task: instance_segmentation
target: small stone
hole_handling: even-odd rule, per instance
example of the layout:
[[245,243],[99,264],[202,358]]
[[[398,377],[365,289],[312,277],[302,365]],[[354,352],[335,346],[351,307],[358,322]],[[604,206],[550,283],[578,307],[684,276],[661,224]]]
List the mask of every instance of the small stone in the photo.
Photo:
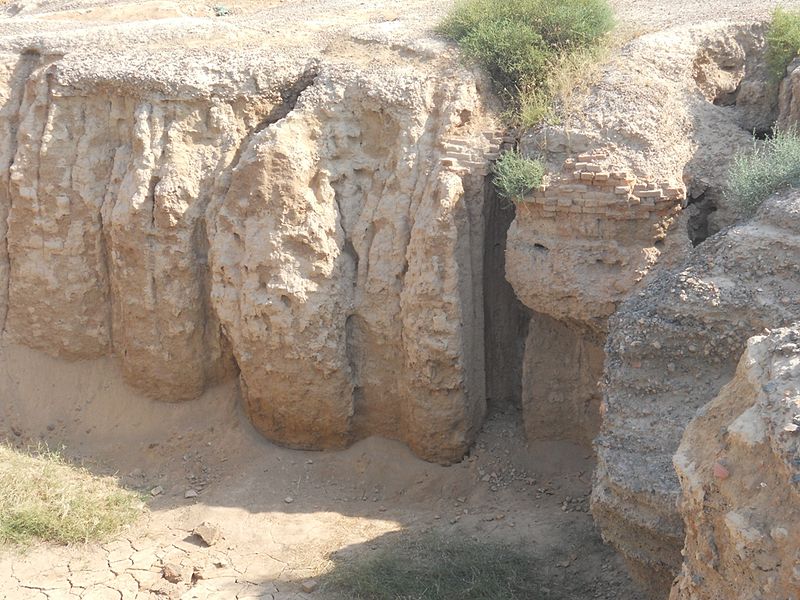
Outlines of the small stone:
[[179,566],[171,563],[165,564],[162,569],[162,577],[171,583],[179,583],[182,578]]
[[797,424],[793,423],[789,423],[791,424],[788,424],[783,428],[785,432],[792,433],[793,433],[797,432],[800,428]]
[[313,580],[308,580],[304,581],[301,585],[301,590],[305,593],[311,593],[315,591],[318,587],[318,581],[311,579]]
[[286,504],[290,504],[294,502],[294,498],[290,496],[287,496],[284,500],[284,501]]
[[789,534],[788,535],[788,530],[782,527],[775,527],[771,529],[770,534],[773,540],[778,541],[782,541],[787,539]]
[[208,522],[203,522],[193,530],[193,534],[201,539],[209,546],[213,545],[222,537],[220,527]]
[[190,489],[185,492],[184,497],[187,499],[193,498],[197,498],[198,496],[198,492],[192,489]]
[[715,462],[713,468],[713,474],[715,478],[724,480],[730,477],[730,473],[726,466],[719,462]]
[[150,494],[154,497],[163,494],[164,490],[162,486],[156,486],[150,490]]

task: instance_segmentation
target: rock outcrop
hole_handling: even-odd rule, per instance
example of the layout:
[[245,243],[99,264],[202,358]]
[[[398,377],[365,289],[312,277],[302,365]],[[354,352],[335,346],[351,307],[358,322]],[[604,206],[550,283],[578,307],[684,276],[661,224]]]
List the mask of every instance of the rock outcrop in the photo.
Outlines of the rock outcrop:
[[713,399],[731,378],[747,339],[765,328],[787,325],[800,317],[800,191],[790,191],[767,201],[751,221],[729,228],[693,250],[685,265],[673,272],[662,274],[622,306],[611,320],[604,379],[603,424],[596,445],[598,460],[591,509],[605,539],[619,549],[637,575],[648,584],[654,598],[666,598],[670,584],[680,567],[684,535],[683,522],[675,506],[681,489],[671,461],[684,431],[698,409]]
[[701,408],[686,430],[674,459],[682,490],[680,509],[685,525],[686,537],[682,573],[672,591],[671,600],[716,600],[721,598],[788,599],[800,597],[800,330],[795,323],[791,328],[778,329],[766,335],[751,338],[734,377],[713,401]]
[[[502,139],[485,110],[481,76],[461,66],[453,50],[430,36],[413,14],[402,22],[369,20],[356,10],[337,13],[336,37],[310,27],[304,38],[268,24],[295,14],[280,7],[264,8],[262,31],[243,27],[248,18],[213,20],[158,13],[121,27],[104,7],[54,14],[22,2],[15,18],[0,22],[0,222],[6,243],[0,249],[0,310],[7,339],[70,360],[116,355],[127,383],[150,396],[169,401],[192,399],[217,382],[239,375],[245,407],[255,426],[276,443],[305,448],[340,447],[372,433],[404,440],[422,457],[447,463],[462,457],[481,423],[485,407],[483,303],[483,203],[488,153],[496,152]],[[137,15],[135,4],[118,7]]]

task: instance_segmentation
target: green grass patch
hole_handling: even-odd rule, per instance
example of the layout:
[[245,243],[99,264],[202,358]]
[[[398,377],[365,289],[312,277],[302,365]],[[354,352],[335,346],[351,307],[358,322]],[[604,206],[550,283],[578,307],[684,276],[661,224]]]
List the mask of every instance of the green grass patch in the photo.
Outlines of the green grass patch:
[[782,131],[776,131],[772,137],[762,142],[754,141],[754,146],[751,152],[738,154],[734,159],[729,172],[725,198],[744,216],[749,216],[760,206],[763,201],[778,190],[788,187],[796,187],[800,185],[800,135],[797,128],[793,127]]
[[493,167],[494,184],[499,194],[504,198],[517,201],[534,188],[541,184],[545,171],[544,165],[538,160],[526,157],[516,151],[508,151],[501,155]]
[[800,55],[800,11],[788,11],[778,7],[773,13],[772,20],[767,33],[767,49],[766,58],[773,78],[778,81],[786,76],[786,69],[793,59]]
[[32,452],[22,452],[0,443],[0,544],[16,544],[25,545],[37,540],[66,544],[106,539],[137,519],[142,513],[144,505],[139,495],[120,487],[114,478],[95,476],[85,469],[68,463],[59,453],[42,448]]
[[363,557],[357,557],[340,563],[333,571],[324,577],[323,588],[342,599],[353,600],[525,600],[544,598],[533,559],[519,548],[503,544],[465,539],[440,537],[430,534],[422,537],[401,537]]
[[550,116],[553,97],[563,85],[562,80],[566,77],[574,82],[582,75],[575,67],[575,55],[591,56],[591,51],[602,47],[614,25],[613,11],[606,0],[459,0],[440,26],[439,31],[448,38],[457,42],[466,57],[479,63],[489,72],[501,96],[510,108],[507,114],[514,125],[531,126]]

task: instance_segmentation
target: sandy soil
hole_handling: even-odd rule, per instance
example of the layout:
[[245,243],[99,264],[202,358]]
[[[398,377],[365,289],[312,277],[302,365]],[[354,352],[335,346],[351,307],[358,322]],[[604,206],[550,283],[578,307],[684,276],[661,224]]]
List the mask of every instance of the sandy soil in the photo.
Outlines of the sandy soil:
[[[277,38],[283,37],[296,43],[304,42],[310,33],[327,38],[361,23],[388,23],[395,29],[417,32],[430,30],[453,4],[453,0],[432,3],[425,0],[404,0],[400,2],[366,2],[359,0],[232,0],[205,2],[194,0],[147,0],[140,2],[125,0],[18,0],[4,3],[7,17],[80,22],[98,24],[192,17],[216,18],[219,8],[227,12],[222,19],[240,25],[244,30],[257,30]],[[777,5],[788,9],[800,7],[800,0],[719,0],[715,2],[644,0],[610,0],[621,22],[644,32],[682,25],[697,24],[704,21],[767,19]]]

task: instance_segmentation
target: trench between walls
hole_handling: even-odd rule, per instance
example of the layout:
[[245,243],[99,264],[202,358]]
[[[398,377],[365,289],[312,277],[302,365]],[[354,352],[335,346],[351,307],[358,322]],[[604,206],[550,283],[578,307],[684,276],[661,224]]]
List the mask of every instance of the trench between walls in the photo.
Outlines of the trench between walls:
[[490,175],[485,178],[483,212],[485,229],[483,259],[483,281],[484,345],[487,409],[488,414],[514,412],[522,414],[523,364],[531,312],[525,305],[520,302],[505,275],[507,232],[516,215],[516,207],[513,202],[503,198],[498,194]]
[[506,280],[506,250],[508,230],[515,218],[518,208],[516,204],[499,196],[490,177],[486,177],[483,212],[485,229],[483,260],[484,335],[487,411],[489,419],[498,414],[511,415],[520,422],[528,442],[550,441],[571,442],[588,450],[599,430],[601,394],[599,385],[604,361],[604,336],[586,330],[578,324],[565,322],[529,308],[518,299],[512,285]]

